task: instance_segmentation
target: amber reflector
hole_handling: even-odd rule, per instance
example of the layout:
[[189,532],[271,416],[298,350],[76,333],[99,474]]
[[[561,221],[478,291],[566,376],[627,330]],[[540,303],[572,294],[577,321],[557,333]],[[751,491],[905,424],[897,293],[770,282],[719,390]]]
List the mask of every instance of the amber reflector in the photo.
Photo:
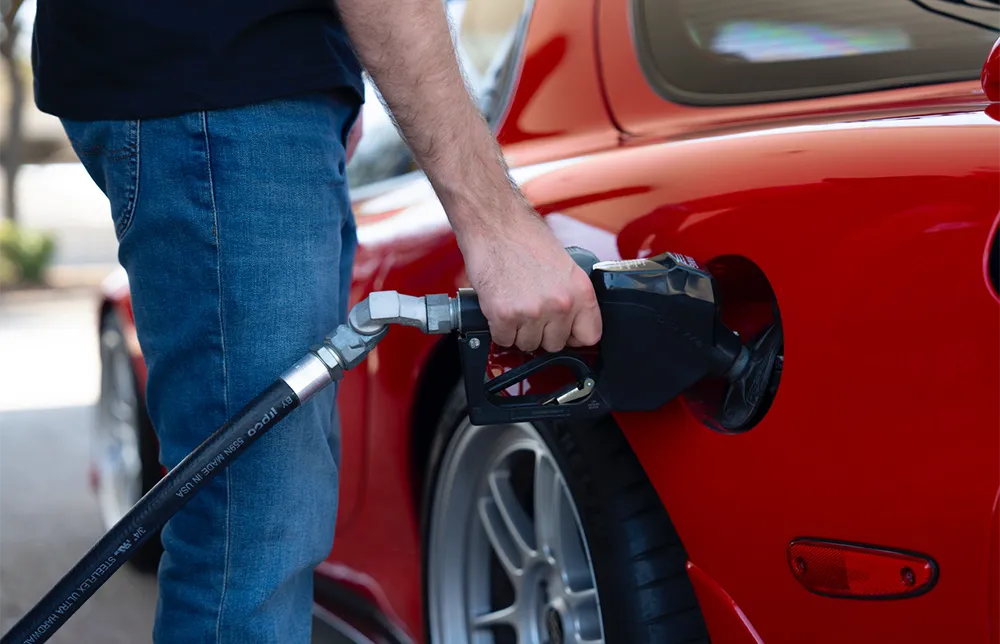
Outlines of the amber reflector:
[[787,550],[788,562],[793,575],[807,590],[824,596],[861,599],[897,599],[920,595],[930,590],[937,581],[937,565],[929,558],[915,553],[907,553],[876,547],[812,539],[799,539],[791,542]]

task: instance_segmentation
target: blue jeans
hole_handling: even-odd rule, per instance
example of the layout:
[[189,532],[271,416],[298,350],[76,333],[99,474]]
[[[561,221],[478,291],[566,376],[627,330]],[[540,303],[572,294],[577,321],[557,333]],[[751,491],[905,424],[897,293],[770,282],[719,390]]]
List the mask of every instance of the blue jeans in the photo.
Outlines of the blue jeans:
[[[119,246],[119,260],[128,273],[138,338],[148,370],[146,393],[148,411],[159,438],[161,462],[169,469],[345,319],[356,239],[345,174],[345,139],[360,107],[330,94],[316,94],[239,108],[148,120],[83,122],[63,121],[65,130],[89,173],[108,197]],[[338,496],[340,449],[334,386],[303,405],[218,476],[164,526],[154,641],[163,644],[211,644],[304,643],[310,640],[313,568],[329,554],[333,542]]]

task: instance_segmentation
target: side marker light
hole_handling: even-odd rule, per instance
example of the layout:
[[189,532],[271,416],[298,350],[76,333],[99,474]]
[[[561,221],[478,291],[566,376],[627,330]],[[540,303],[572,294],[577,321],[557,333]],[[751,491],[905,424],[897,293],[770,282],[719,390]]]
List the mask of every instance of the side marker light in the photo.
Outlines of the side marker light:
[[787,550],[788,563],[793,575],[802,586],[813,593],[829,597],[859,599],[900,599],[918,596],[927,592],[935,585],[938,575],[937,564],[930,558],[920,554],[866,545],[824,540],[803,538],[791,541]]

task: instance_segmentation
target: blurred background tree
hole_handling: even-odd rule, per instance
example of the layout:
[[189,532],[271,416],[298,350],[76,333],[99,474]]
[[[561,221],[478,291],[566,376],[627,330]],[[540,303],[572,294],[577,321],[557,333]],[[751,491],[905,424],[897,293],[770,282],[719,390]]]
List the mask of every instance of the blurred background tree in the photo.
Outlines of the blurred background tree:
[[20,28],[15,19],[18,11],[22,4],[22,0],[0,0],[0,10],[3,16],[3,31],[0,35],[0,53],[6,66],[10,101],[7,118],[7,135],[0,150],[0,164],[4,169],[6,184],[3,218],[13,221],[17,220],[15,189],[17,174],[22,162],[23,132],[22,120],[25,97],[25,79],[16,57],[16,43],[19,36]]
[[31,74],[19,41],[24,27],[17,14],[24,4],[23,0],[0,0],[0,11],[2,15],[2,32],[0,36],[0,51],[6,70],[7,86],[5,92],[8,101],[3,140],[0,144],[0,164],[5,172],[3,218],[0,222],[0,286],[25,285],[40,285],[45,283],[46,271],[52,260],[55,249],[55,242],[51,232],[30,230],[20,225],[16,187],[19,173],[24,164],[37,161],[36,148],[51,148],[52,144],[44,141],[39,145],[27,145],[24,120]]

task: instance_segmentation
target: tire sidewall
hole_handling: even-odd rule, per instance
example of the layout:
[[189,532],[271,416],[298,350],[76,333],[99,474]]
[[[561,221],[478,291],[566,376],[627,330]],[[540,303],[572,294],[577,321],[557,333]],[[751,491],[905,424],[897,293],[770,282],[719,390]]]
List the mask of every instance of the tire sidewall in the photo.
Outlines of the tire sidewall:
[[604,454],[595,454],[580,438],[581,434],[602,429],[593,424],[570,425],[564,422],[545,423],[539,430],[560,468],[576,508],[586,540],[597,587],[606,644],[654,644],[635,626],[641,622],[636,612],[632,593],[633,586],[625,576],[625,571],[631,571],[632,564],[620,541],[622,535],[615,530],[617,524],[612,500],[605,496],[605,490],[594,478],[593,473],[601,468]]

